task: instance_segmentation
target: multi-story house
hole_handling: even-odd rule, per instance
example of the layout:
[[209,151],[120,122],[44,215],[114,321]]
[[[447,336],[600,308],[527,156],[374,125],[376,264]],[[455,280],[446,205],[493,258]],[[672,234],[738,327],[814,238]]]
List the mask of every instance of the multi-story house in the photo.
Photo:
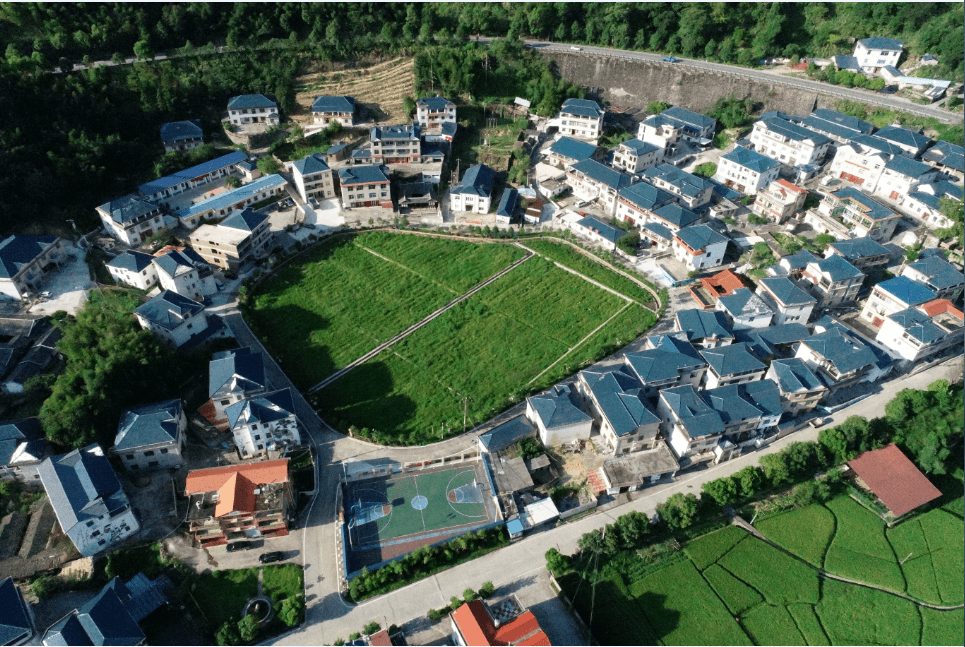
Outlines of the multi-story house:
[[662,115],[652,115],[639,124],[636,138],[660,148],[662,159],[672,157],[679,144],[682,132],[682,125],[678,122]]
[[157,335],[163,340],[176,346],[180,346],[199,334],[207,330],[208,323],[203,304],[173,292],[165,290],[134,310],[134,314],[142,328],[149,330]]
[[933,165],[941,171],[961,181],[965,176],[965,148],[941,140],[921,154],[921,159],[927,163]]
[[228,103],[228,110],[229,120],[232,125],[238,126],[259,123],[271,125],[277,125],[280,120],[277,102],[271,97],[261,94],[248,94],[232,97]]
[[338,172],[341,189],[341,193],[343,208],[367,207],[378,206],[387,209],[392,209],[392,203],[388,170],[385,166],[365,165],[340,168]]
[[647,349],[626,354],[623,361],[642,386],[642,394],[649,398],[656,398],[660,390],[687,384],[699,387],[707,368],[708,364],[687,340],[673,335],[660,335],[648,338]]
[[457,118],[456,105],[451,101],[438,95],[431,97],[421,98],[416,101],[416,119],[419,125],[427,132],[434,132],[441,129],[445,123],[456,124]]
[[[654,213],[657,209],[669,205],[676,205],[672,195],[645,182],[638,182],[629,186],[623,187],[618,193],[615,216],[619,219],[637,226],[641,226],[648,222],[656,222]],[[692,225],[691,221],[679,226]],[[667,227],[667,222],[661,224]]]
[[565,168],[577,162],[590,159],[596,154],[597,149],[596,145],[564,136],[555,141],[544,155],[548,164]]
[[114,450],[128,470],[144,470],[178,468],[183,465],[182,452],[186,443],[187,418],[179,398],[126,410],[121,416],[114,444]]
[[741,396],[757,408],[762,413],[758,427],[758,431],[765,431],[778,425],[784,413],[780,396],[780,392],[776,383],[765,378],[758,381],[745,384],[739,387]]
[[827,392],[828,388],[802,359],[796,357],[773,360],[764,378],[776,383],[779,390],[783,410],[794,416],[807,412],[815,408]]
[[757,152],[770,158],[792,167],[819,165],[824,158],[831,144],[830,138],[788,121],[775,117],[755,121],[750,140]]
[[741,455],[745,447],[753,444],[758,438],[763,412],[750,402],[740,385],[733,384],[699,392],[702,398],[719,416],[725,427],[714,450],[715,457],[714,463],[718,463],[735,458]]
[[285,190],[287,183],[285,179],[279,175],[273,174],[261,178],[237,188],[182,209],[178,213],[179,220],[187,229],[194,229],[202,223],[201,221],[222,218],[256,204],[281,195]]
[[755,201],[751,206],[751,210],[758,215],[766,217],[776,224],[782,224],[789,218],[802,209],[804,203],[808,195],[807,190],[783,179],[778,179],[771,182],[765,190],[758,190]]
[[809,262],[801,273],[800,278],[800,284],[808,290],[818,301],[821,307],[838,306],[845,303],[856,301],[866,275],[849,262],[842,255],[832,254],[826,258]]
[[133,250],[121,253],[105,265],[114,280],[139,289],[147,290],[158,281],[157,269],[153,262],[154,256]]
[[131,194],[110,201],[99,206],[96,209],[106,232],[124,245],[137,246],[149,238],[155,233],[168,229],[159,206],[141,197]]
[[245,152],[235,151],[228,154],[151,181],[138,186],[138,190],[142,197],[155,204],[168,207],[172,206],[171,198],[187,190],[201,187],[231,176],[238,178],[247,178],[249,174],[253,179],[260,174],[256,166],[253,172],[248,170],[249,161]]
[[486,215],[490,210],[492,201],[492,194],[496,178],[496,174],[494,170],[484,164],[478,164],[469,168],[465,173],[460,183],[450,188],[450,211],[467,211]]
[[876,242],[889,241],[893,235],[896,225],[901,219],[900,215],[859,190],[850,186],[826,193],[819,207],[819,212],[843,224],[851,233],[854,238],[869,237]]
[[169,122],[161,125],[160,132],[162,143],[166,152],[184,152],[201,146],[203,142],[203,131],[198,120],[185,120],[183,121]]
[[838,146],[829,167],[829,177],[839,178],[858,186],[867,191],[874,191],[883,172],[885,165],[894,156],[865,144],[851,141]]
[[409,125],[386,126],[386,127],[375,126],[370,129],[370,146],[372,163],[380,165],[418,163],[421,159],[421,144],[419,124],[413,123]]
[[792,356],[798,343],[812,334],[806,325],[799,323],[788,323],[764,328],[748,328],[737,332],[738,341],[748,343],[751,351],[759,359],[765,362],[769,362],[776,358]]
[[612,166],[620,168],[630,174],[636,174],[662,161],[663,152],[661,148],[651,143],[635,138],[619,144],[614,150]]
[[892,66],[897,67],[903,48],[903,41],[880,37],[869,37],[857,41],[853,55],[857,60],[858,64],[865,73],[874,74],[878,73],[880,69],[886,66]]
[[899,147],[912,158],[918,158],[930,144],[932,140],[921,132],[895,125],[891,125],[883,128],[876,132],[875,136],[885,140]]
[[217,225],[203,225],[192,233],[189,240],[193,248],[203,260],[224,270],[237,271],[243,263],[250,259],[258,259],[265,256],[273,239],[270,229],[269,215],[253,211],[249,208],[232,214]]
[[185,494],[188,499],[187,521],[194,540],[202,548],[224,545],[232,541],[258,537],[271,538],[289,535],[288,524],[294,512],[294,496],[289,471],[289,459],[274,460],[191,471],[186,477]]
[[34,626],[35,620],[33,610],[24,598],[22,593],[15,583],[12,577],[8,576],[0,581],[0,633],[5,641],[4,645],[25,645],[34,638],[36,631]]
[[936,299],[936,293],[906,276],[899,276],[881,282],[875,285],[861,312],[861,318],[868,322],[876,329],[880,328],[886,316]]
[[745,341],[715,348],[702,349],[699,352],[709,365],[704,379],[706,388],[710,389],[731,384],[740,384],[755,381],[762,378],[768,367],[754,356],[750,349],[750,345]]
[[713,451],[724,433],[725,425],[718,412],[708,405],[693,386],[687,385],[661,390],[656,410],[661,420],[661,430],[677,459],[682,462],[693,463],[714,458]]
[[29,294],[41,292],[43,279],[50,271],[60,268],[67,259],[62,239],[55,236],[41,236],[21,234],[12,234],[0,240],[0,298],[19,300],[26,298]]
[[266,455],[270,452],[279,451],[301,444],[301,438],[294,409],[294,403],[290,389],[283,389],[247,397],[225,407],[225,414],[236,446],[242,458],[251,458]]
[[601,222],[597,219],[591,216],[587,216],[574,223],[570,227],[572,231],[611,252],[617,249],[616,243],[621,238],[628,235],[628,232]]
[[565,100],[558,115],[560,134],[582,139],[595,141],[601,134],[604,111],[599,104],[591,100],[572,98]]
[[640,232],[641,242],[647,243],[657,252],[663,252],[672,250],[673,238],[673,232],[665,226],[655,222],[647,222],[641,227]]
[[615,215],[618,192],[623,188],[631,185],[632,180],[630,176],[608,167],[592,159],[586,159],[571,165],[566,172],[567,182],[572,187],[574,195],[583,200],[596,200],[607,215]]
[[45,459],[39,469],[41,480],[62,531],[67,535],[82,556],[90,557],[109,548],[138,531],[140,527],[126,496],[114,472],[101,447],[96,443],[83,448]]
[[952,264],[942,258],[935,256],[928,256],[905,266],[901,274],[926,287],[933,291],[938,299],[947,299],[955,302],[965,287],[965,275]]
[[938,182],[921,185],[914,191],[905,196],[901,203],[902,211],[921,221],[927,227],[931,229],[948,228],[952,227],[954,223],[941,211],[942,198],[948,198],[961,202],[963,193],[962,187],[943,180]]
[[700,224],[682,228],[675,233],[673,241],[673,252],[676,259],[685,264],[690,271],[709,269],[721,265],[728,243],[728,239],[706,225]]
[[695,347],[705,348],[715,348],[728,345],[735,341],[735,334],[730,328],[725,315],[721,312],[698,309],[690,309],[688,310],[677,310],[674,315],[675,323],[674,331],[684,333],[686,337]]
[[671,106],[660,115],[672,120],[680,125],[682,138],[693,144],[702,146],[710,144],[714,136],[716,125],[716,120],[708,116],[685,109],[678,106]]
[[200,410],[201,414],[214,425],[224,430],[228,430],[228,421],[225,408],[247,398],[267,393],[267,386],[262,355],[249,347],[242,347],[236,349],[218,352],[213,355],[209,365],[209,400]]
[[703,277],[687,288],[691,296],[697,303],[700,308],[707,310],[714,310],[718,299],[731,294],[735,291],[745,287],[744,282],[740,276],[727,269],[709,277]]
[[527,398],[525,415],[537,428],[542,443],[546,446],[554,446],[578,440],[589,440],[592,430],[594,419],[579,407],[578,393],[569,384],[557,384],[545,393]]
[[800,342],[795,357],[802,360],[828,387],[830,394],[843,390],[865,379],[875,367],[878,360],[871,348],[842,326],[834,325]]
[[960,351],[964,340],[965,313],[953,307],[948,299],[939,299],[894,313],[885,317],[876,340],[907,363],[910,364],[939,353],[954,346]]
[[900,201],[922,185],[937,181],[939,177],[938,171],[929,165],[901,156],[894,156],[886,163],[874,191],[877,195],[885,196],[894,201]]
[[346,128],[354,126],[354,118],[356,110],[356,103],[354,98],[349,96],[321,96],[314,99],[311,109],[314,124],[325,126],[336,123]]
[[807,323],[817,302],[815,298],[797,286],[789,279],[785,277],[775,277],[771,278],[764,278],[759,281],[757,293],[774,313],[774,325],[781,325],[788,323]]
[[714,179],[724,183],[728,188],[733,188],[742,193],[753,194],[777,180],[780,172],[780,163],[772,159],[741,146],[736,146],[733,150],[720,157]]
[[12,480],[27,483],[34,482],[40,478],[39,468],[46,455],[48,448],[43,431],[37,418],[25,418],[0,422],[0,480]]
[[153,259],[154,264],[158,278],[159,285],[162,290],[167,290],[196,301],[200,301],[217,291],[211,267],[194,249],[186,248],[182,250],[173,249],[162,255]]
[[870,237],[865,236],[846,240],[841,240],[831,243],[825,253],[826,258],[837,255],[842,257],[863,272],[870,273],[878,269],[882,269],[890,262],[892,255],[890,250]]
[[875,130],[873,125],[860,119],[831,110],[825,109],[816,109],[800,123],[811,130],[827,136],[840,143],[846,143],[856,136],[862,134],[870,134]]
[[296,161],[292,165],[293,180],[297,190],[303,201],[308,202],[313,199],[327,199],[335,197],[334,171],[330,168],[326,162],[327,157],[317,153]]
[[784,256],[775,264],[765,269],[768,276],[785,276],[795,279],[800,278],[808,263],[820,260],[812,253],[808,249],[803,249],[795,254]]
[[627,367],[622,366],[614,368],[580,371],[577,383],[581,394],[590,404],[599,425],[599,431],[613,454],[620,455],[635,451],[653,449],[657,443],[660,421],[643,395],[640,383]]
[[730,324],[731,330],[736,331],[751,328],[764,328],[771,325],[775,312],[761,297],[745,286],[734,290],[729,294],[719,296],[714,309],[725,314]]
[[668,164],[661,164],[644,170],[643,175],[645,180],[657,187],[674,195],[675,201],[682,206],[692,210],[709,203],[713,194],[714,184],[707,179],[700,176],[688,173]]
[[658,207],[649,213],[649,222],[661,225],[672,233],[676,233],[685,228],[699,224],[704,220],[701,216],[690,210],[675,203],[671,203]]

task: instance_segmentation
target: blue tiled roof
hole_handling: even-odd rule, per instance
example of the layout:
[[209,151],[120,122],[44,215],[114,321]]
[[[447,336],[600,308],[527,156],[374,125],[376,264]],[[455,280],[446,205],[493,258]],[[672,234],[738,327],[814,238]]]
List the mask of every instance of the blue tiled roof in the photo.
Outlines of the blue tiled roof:
[[716,126],[716,120],[703,114],[698,113],[676,106],[672,106],[660,114],[666,117],[694,126],[700,129],[713,128]]
[[274,98],[267,95],[258,93],[259,94],[249,94],[236,96],[229,99],[228,106],[228,110],[245,109],[260,108],[277,107],[277,103]]
[[[293,168],[301,175],[305,175],[323,172],[331,170],[326,161],[326,157],[319,153],[317,153],[293,162]],[[332,148],[326,154],[333,154]],[[344,148],[345,144],[340,147]]]
[[527,400],[546,428],[551,429],[587,422],[593,419],[575,405],[575,395],[569,385],[562,384],[553,387],[548,393],[530,397]]
[[853,187],[844,187],[830,193],[829,195],[833,196],[840,201],[850,200],[861,205],[866,208],[861,210],[863,216],[867,217],[872,220],[882,220],[895,217],[896,213],[875,200],[870,196]]
[[694,251],[703,250],[712,245],[726,243],[728,239],[711,228],[706,225],[700,224],[682,228],[674,235]]
[[760,419],[762,411],[742,396],[741,389],[736,385],[728,385],[721,387],[705,390],[700,393],[706,402],[720,415],[725,425],[753,419]]
[[676,188],[680,190],[681,194],[690,197],[695,197],[708,188],[714,186],[706,178],[688,173],[668,164],[661,164],[644,170],[643,175],[648,178],[658,179],[668,183]]
[[569,137],[564,136],[559,138],[550,148],[550,152],[565,157],[579,161],[586,159],[590,159],[596,150],[596,146],[590,143],[579,141]]
[[915,308],[911,307],[888,316],[887,318],[892,320],[902,327],[905,333],[917,340],[923,343],[928,344],[945,337],[948,333],[932,323],[931,318],[926,315]]
[[241,211],[236,212],[224,219],[220,224],[220,226],[251,232],[259,225],[270,218],[267,214],[256,212],[249,207]]
[[173,330],[182,325],[184,319],[204,310],[204,305],[170,291],[165,290],[147,302],[136,308],[134,312],[142,316],[150,322],[167,330]]
[[353,113],[355,106],[355,101],[353,97],[345,96],[320,96],[314,100],[311,108],[312,112],[343,112]]
[[0,643],[7,645],[18,644],[21,640],[30,636],[34,632],[29,611],[19,590],[10,576],[0,581]]
[[816,299],[806,292],[797,286],[790,280],[784,277],[775,277],[773,278],[764,278],[760,280],[760,284],[764,286],[774,297],[779,302],[784,305],[802,305],[810,303],[812,304],[816,303]]
[[82,449],[76,449],[68,453],[51,457],[42,462],[39,469],[41,480],[62,529],[68,533],[77,523],[122,509],[128,505],[128,501],[110,464],[96,443]]
[[781,325],[741,330],[736,333],[738,341],[748,343],[751,349],[759,359],[764,359],[778,355],[781,351],[780,346],[786,346],[802,340],[808,337],[810,333],[805,325],[800,323],[787,323]]
[[225,412],[230,427],[234,428],[244,415],[245,423],[267,423],[287,418],[294,415],[294,403],[290,389],[288,388],[243,399],[226,407]]
[[898,276],[879,283],[874,288],[881,291],[910,306],[918,305],[935,299],[936,295],[933,291],[917,283],[906,276]]
[[833,253],[831,256],[817,261],[817,266],[820,271],[828,273],[832,281],[843,281],[852,278],[863,276],[863,273],[843,257]]
[[496,211],[496,215],[508,218],[511,218],[515,210],[518,203],[518,191],[513,188],[507,188],[503,193],[498,207]]
[[142,644],[145,640],[145,635],[125,605],[132,597],[130,591],[115,577],[93,598],[48,629],[43,638],[44,644],[53,645],[133,645]]
[[12,279],[21,269],[25,265],[29,263],[42,253],[45,248],[57,240],[57,236],[41,236],[14,234],[6,237],[0,243],[0,278]]
[[724,423],[719,413],[709,406],[690,384],[661,390],[660,395],[675,414],[686,429],[691,439],[722,433],[725,427]]
[[756,152],[737,145],[733,150],[723,156],[722,159],[732,162],[757,173],[765,173],[772,169],[780,166],[779,162]]
[[440,124],[440,135],[447,135],[453,137],[456,133],[459,125],[455,122],[447,121]]
[[640,208],[652,211],[660,206],[672,203],[673,195],[646,182],[640,182],[623,188],[619,192],[619,196]]
[[843,126],[837,123],[819,118],[814,115],[810,115],[803,120],[802,125],[817,132],[828,133],[846,140],[849,140],[855,136],[861,134],[861,131],[854,130]]
[[799,358],[791,358],[787,359],[776,359],[772,361],[771,366],[780,389],[786,393],[796,393],[804,391],[811,391],[821,389],[824,385],[823,383],[803,360]]
[[778,387],[776,383],[769,379],[762,379],[762,380],[751,382],[741,386],[741,392],[752,404],[762,412],[764,416],[780,416],[783,412],[782,404]]
[[637,376],[644,384],[661,381],[673,378],[679,374],[677,369],[689,369],[707,365],[706,361],[702,358],[688,341],[664,334],[657,337],[656,348],[626,354],[626,361]]
[[602,415],[608,420],[616,435],[620,437],[632,432],[642,425],[657,424],[661,419],[653,412],[641,393],[640,383],[623,365],[617,369],[585,370],[581,374],[599,405]]
[[800,141],[811,140],[816,147],[832,141],[820,133],[818,133],[807,129],[790,122],[778,119],[768,119],[762,121],[769,131],[777,133],[793,141]]
[[127,410],[121,416],[115,441],[115,450],[120,451],[150,445],[177,441],[179,436],[178,426],[182,408],[181,399],[173,399],[166,401]]
[[752,354],[747,343],[741,342],[710,349],[703,349],[699,351],[710,366],[719,376],[726,376],[751,371],[766,369],[767,367]]
[[667,228],[659,223],[647,222],[642,226],[642,230],[662,238],[665,242],[669,243],[673,237],[673,233]]
[[571,168],[591,179],[617,191],[626,186],[630,185],[631,180],[630,176],[610,168],[592,159],[585,159],[573,164]]
[[[740,200],[744,195],[723,183],[712,178],[708,178],[708,180],[713,186],[713,193],[721,198],[736,202]],[[748,140],[748,146],[750,143]]]
[[963,198],[963,187],[952,183],[946,180],[942,180],[928,185],[933,192],[939,196],[946,196],[957,200],[961,202]]
[[370,141],[391,140],[405,140],[410,141],[419,139],[419,124],[414,122],[409,124],[390,126],[375,126],[370,129]]
[[657,129],[663,126],[669,126],[676,129],[680,129],[681,125],[677,120],[671,119],[661,114],[662,115],[652,115],[646,118],[642,123],[647,126]]
[[496,174],[494,170],[483,164],[478,164],[469,168],[465,173],[460,183],[450,189],[450,193],[461,194],[472,194],[480,196],[490,196],[496,179]]
[[717,301],[719,308],[724,310],[733,318],[764,316],[773,315],[773,312],[761,298],[755,294],[748,288],[743,287],[735,290],[730,294],[719,297]]
[[232,382],[236,383],[237,388],[245,392],[264,390],[266,384],[264,366],[261,353],[255,351],[250,347],[242,347],[237,349],[216,353],[209,364],[209,397],[213,398],[220,393],[226,393]]
[[21,445],[26,444],[26,449],[29,454],[34,455],[43,453],[46,448],[45,436],[37,418],[23,418],[0,423],[0,466],[9,465],[13,455]]
[[483,434],[478,437],[480,445],[488,452],[498,452],[524,438],[533,437],[537,434],[537,430],[524,415],[519,415]]
[[849,129],[869,134],[873,132],[874,126],[867,122],[852,116],[828,109],[819,109],[814,110],[811,114],[823,120],[834,123]]
[[216,211],[222,208],[230,207],[257,194],[285,184],[284,178],[279,175],[274,174],[260,178],[242,186],[209,199],[195,204],[179,211],[178,216],[182,218],[188,218],[212,210]]
[[691,340],[699,340],[711,338],[728,339],[734,339],[734,334],[731,330],[723,313],[715,311],[710,312],[699,309],[679,310],[675,315],[679,329],[687,334],[687,338]]
[[595,101],[582,99],[571,98],[564,101],[561,109],[561,113],[571,114],[582,117],[587,117],[598,118],[602,116],[604,112],[602,108]]
[[869,148],[892,155],[910,156],[910,153],[890,141],[883,139],[875,135],[870,135],[862,134],[851,138],[851,142],[858,144],[864,147]]
[[786,265],[791,271],[805,268],[808,263],[818,261],[818,258],[807,249],[803,249],[793,255],[789,255],[781,258],[779,262]]
[[344,143],[342,144],[332,145],[326,152],[327,155],[333,155],[343,150],[350,145]]
[[922,154],[922,159],[933,161],[942,164],[959,171],[965,171],[965,148],[945,141],[938,141],[937,143]]
[[236,151],[220,157],[143,184],[138,187],[139,191],[147,197],[170,187],[248,160],[246,154],[240,151]]
[[843,328],[843,326],[837,325],[800,342],[819,355],[831,362],[839,373],[844,374],[876,364],[877,359],[872,351]]
[[902,174],[912,178],[919,178],[928,173],[936,173],[935,169],[927,164],[902,156],[896,156],[886,162],[885,168]]
[[936,256],[931,256],[926,258],[921,258],[910,264],[908,267],[921,273],[928,277],[929,283],[937,289],[943,289],[961,286],[965,280],[965,275],[954,266],[943,258]]
[[653,144],[635,138],[621,143],[620,145],[627,148],[639,157],[640,156],[653,152],[661,150],[659,147]]
[[889,250],[869,237],[868,236],[846,240],[837,241],[830,243],[830,247],[837,251],[840,255],[849,260],[856,260],[875,256],[891,254]]
[[440,96],[434,96],[432,97],[421,98],[416,101],[417,106],[425,107],[432,111],[440,111],[445,110],[448,106],[452,106],[456,105],[452,101]]
[[179,268],[198,269],[206,268],[207,264],[194,250],[187,248],[182,251],[174,250],[170,251],[162,256],[152,259],[159,271],[166,273],[168,276],[173,277],[177,274]]
[[167,143],[171,143],[187,139],[202,138],[203,132],[200,123],[196,120],[186,120],[182,121],[170,122],[161,125],[160,132],[162,142]]
[[581,219],[577,224],[583,227],[594,230],[602,237],[610,242],[614,243],[621,238],[629,234],[628,232],[611,226],[600,221],[593,217],[588,216]]
[[142,197],[131,194],[112,200],[97,207],[108,214],[111,220],[119,224],[123,224],[134,220],[139,217],[159,210],[157,206]]
[[880,37],[869,37],[858,41],[867,49],[894,50],[899,50],[903,49],[903,41],[895,39]]
[[366,159],[371,158],[371,149],[366,147],[367,148],[359,148],[353,151],[352,152],[351,157],[354,159]]
[[851,55],[836,55],[831,57],[832,61],[839,69],[855,71],[861,71],[861,68],[857,58]]

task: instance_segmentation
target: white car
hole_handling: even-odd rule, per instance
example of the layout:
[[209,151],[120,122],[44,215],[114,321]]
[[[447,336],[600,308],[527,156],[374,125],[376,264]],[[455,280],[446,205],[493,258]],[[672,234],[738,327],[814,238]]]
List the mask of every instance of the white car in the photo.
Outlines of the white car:
[[582,47],[572,46],[570,48],[571,51],[575,51],[578,52],[582,51]]

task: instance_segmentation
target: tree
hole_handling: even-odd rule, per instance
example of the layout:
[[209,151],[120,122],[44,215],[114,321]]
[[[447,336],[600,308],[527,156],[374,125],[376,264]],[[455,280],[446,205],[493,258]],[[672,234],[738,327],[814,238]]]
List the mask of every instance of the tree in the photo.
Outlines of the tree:
[[550,548],[545,554],[547,565],[547,570],[551,572],[556,578],[560,576],[571,568],[569,556],[561,553],[555,548]]
[[727,476],[703,483],[702,491],[710,496],[720,505],[726,505],[736,500],[738,495],[739,487],[738,483],[731,477]]
[[242,184],[240,178],[234,176],[230,176],[225,180],[224,185],[229,188],[239,188]]
[[370,636],[380,631],[381,627],[378,622],[373,621],[363,626],[363,633]]
[[649,519],[643,513],[636,511],[632,511],[617,518],[614,525],[624,549],[630,549],[635,548],[643,544],[645,536],[649,533],[650,527]]
[[146,60],[153,59],[153,54],[146,40],[141,40],[134,44],[134,53],[136,58],[140,60]]
[[242,641],[247,642],[255,641],[258,631],[258,625],[257,618],[252,615],[246,615],[237,623],[238,631]]
[[749,466],[737,472],[733,476],[740,484],[742,496],[746,498],[752,497],[759,492],[763,485],[764,481],[764,475],[760,468],[756,466]]
[[748,99],[737,99],[732,96],[728,98],[719,98],[715,103],[711,110],[706,114],[711,117],[719,121],[724,128],[735,128],[742,127],[749,124],[753,120],[751,116],[752,102]]
[[218,645],[225,646],[229,646],[238,645],[241,641],[241,636],[238,629],[238,623],[230,621],[226,621],[216,633],[216,641]]
[[303,617],[305,606],[304,598],[299,594],[287,598],[282,602],[280,610],[278,612],[278,616],[281,621],[288,626],[292,627],[298,625]]
[[813,242],[821,251],[825,250],[830,244],[836,240],[835,237],[829,234],[819,234],[814,238]]
[[711,162],[707,162],[699,165],[693,170],[694,174],[700,175],[708,178],[712,177],[716,174],[717,168],[717,164]]
[[281,167],[277,160],[272,155],[265,155],[258,159],[257,166],[260,171],[266,175],[269,175],[277,173]]
[[415,113],[416,109],[416,101],[409,95],[403,96],[403,109],[407,115],[411,115]]
[[652,101],[647,105],[646,111],[650,114],[659,114],[663,112],[669,108],[669,105],[667,103],[660,101]]
[[495,592],[495,587],[491,581],[485,581],[482,585],[478,593],[480,598],[486,599],[492,596]]
[[682,529],[690,526],[696,514],[698,505],[698,500],[696,496],[692,494],[687,494],[677,493],[668,498],[665,502],[656,506],[656,511],[660,517],[665,521],[670,528],[678,528]]
[[466,602],[470,602],[474,600],[478,597],[477,593],[471,588],[466,588],[463,593],[463,600]]

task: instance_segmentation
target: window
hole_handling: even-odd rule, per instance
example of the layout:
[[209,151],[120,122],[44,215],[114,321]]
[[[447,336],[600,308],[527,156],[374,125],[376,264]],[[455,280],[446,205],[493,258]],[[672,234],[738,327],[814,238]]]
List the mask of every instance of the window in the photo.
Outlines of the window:
[[90,520],[86,522],[86,526],[89,527],[93,526],[94,524],[94,520]]
[[134,454],[127,454],[126,457],[128,460],[132,460],[135,458]]
[[162,448],[159,453],[162,454],[168,454],[169,452],[170,451],[166,448]]
[[154,455],[154,453],[152,450],[148,450],[144,452],[144,456],[149,457]]

